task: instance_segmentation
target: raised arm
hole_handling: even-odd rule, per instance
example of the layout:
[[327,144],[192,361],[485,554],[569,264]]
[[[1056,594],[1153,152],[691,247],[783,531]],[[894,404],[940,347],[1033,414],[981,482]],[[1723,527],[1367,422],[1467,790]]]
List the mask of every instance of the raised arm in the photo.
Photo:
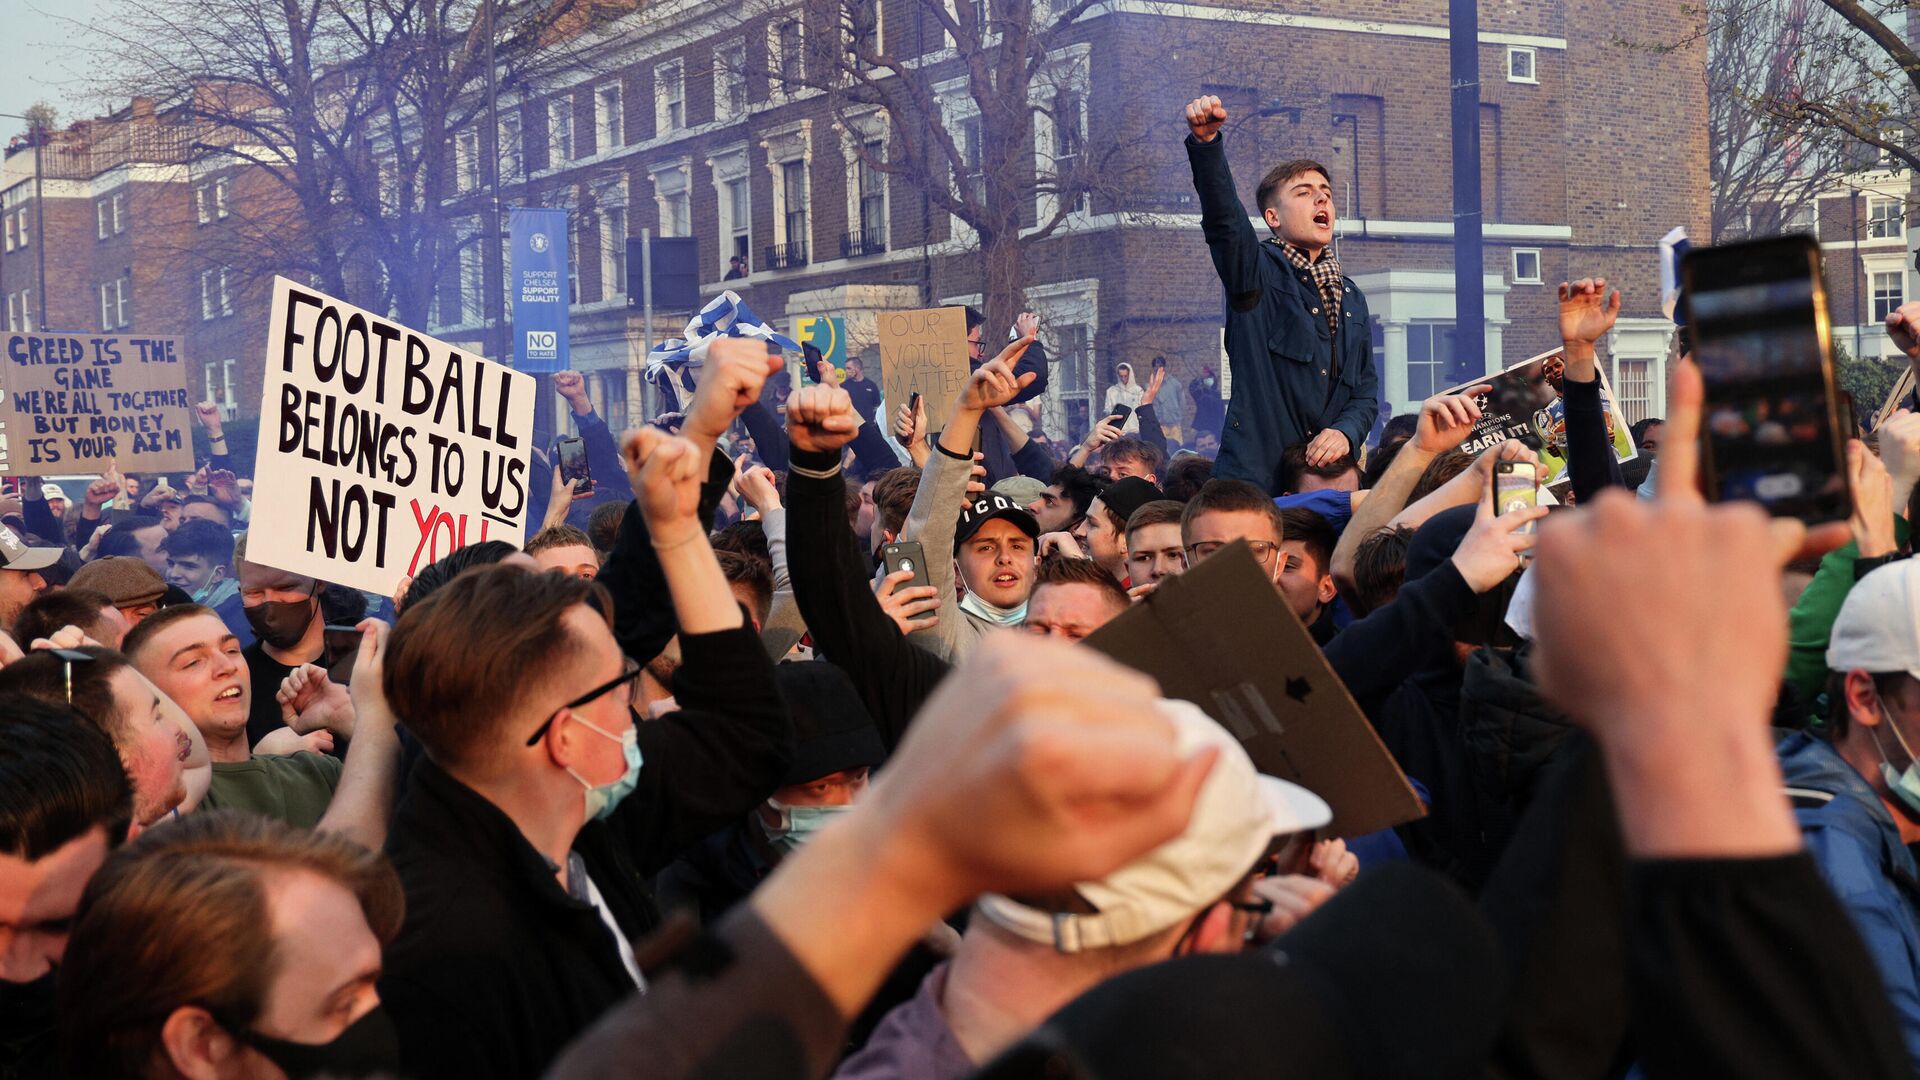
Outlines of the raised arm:
[[1491,389],[1483,384],[1460,395],[1440,395],[1425,401],[1422,406],[1414,436],[1404,444],[1365,500],[1355,502],[1353,514],[1336,547],[1331,560],[1333,576],[1344,592],[1353,590],[1352,568],[1354,556],[1364,538],[1386,525],[1404,509],[1409,495],[1434,457],[1463,443],[1481,414],[1474,397]]
[[1604,277],[1559,285],[1560,321],[1565,366],[1562,395],[1565,413],[1568,469],[1575,504],[1587,503],[1607,487],[1625,484],[1608,432],[1598,372],[1596,343],[1613,327],[1622,305],[1619,291],[1609,292]]
[[1185,143],[1202,217],[1202,230],[1217,272],[1234,310],[1247,311],[1257,305],[1261,293],[1259,241],[1235,188],[1219,129],[1227,121],[1227,111],[1217,96],[1207,95],[1188,103],[1185,114],[1190,133]]
[[362,638],[350,690],[353,735],[335,792],[316,829],[341,834],[375,851],[383,850],[394,804],[402,753],[394,716],[387,704],[382,683],[388,624],[376,619],[365,619],[358,625]]

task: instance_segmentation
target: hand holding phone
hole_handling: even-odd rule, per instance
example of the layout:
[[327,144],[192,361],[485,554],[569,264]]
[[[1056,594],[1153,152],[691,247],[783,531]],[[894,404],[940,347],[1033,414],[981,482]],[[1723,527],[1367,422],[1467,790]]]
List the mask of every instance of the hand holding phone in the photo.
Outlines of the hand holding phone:
[[[1498,516],[1532,509],[1538,505],[1538,467],[1529,461],[1497,461],[1495,465],[1492,481],[1494,514]],[[1529,522],[1515,530],[1519,532],[1533,532],[1537,523]]]
[[1122,404],[1116,406],[1109,412],[1109,416],[1114,417],[1115,426],[1124,426],[1134,411],[1131,406]]
[[594,487],[583,441],[577,437],[563,437],[556,441],[555,450],[562,484],[572,479],[576,482],[573,494],[578,495],[592,492]]
[[930,587],[931,583],[926,564],[926,556],[922,545],[916,541],[902,541],[884,545],[882,549],[883,564],[888,575],[904,571],[912,575],[903,587]]

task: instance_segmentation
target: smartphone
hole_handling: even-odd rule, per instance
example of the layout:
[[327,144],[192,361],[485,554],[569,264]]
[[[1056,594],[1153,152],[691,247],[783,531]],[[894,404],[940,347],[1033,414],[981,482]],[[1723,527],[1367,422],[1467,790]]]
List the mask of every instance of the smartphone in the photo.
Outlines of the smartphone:
[[1107,413],[1108,417],[1117,417],[1116,426],[1124,426],[1133,411],[1133,407],[1124,404],[1116,406]]
[[1709,499],[1757,501],[1773,515],[1816,523],[1846,519],[1852,506],[1845,465],[1846,427],[1835,382],[1827,296],[1816,243],[1802,234],[1689,250],[1681,264],[1683,298],[1688,314],[1693,350],[1705,384],[1701,473]]
[[909,403],[909,411],[913,413],[917,414],[920,408],[922,397],[919,392],[915,391],[910,394]]
[[[1539,489],[1537,468],[1532,462],[1514,461],[1498,461],[1495,466],[1492,482],[1495,514],[1500,515],[1531,509],[1537,506]],[[1528,523],[1518,531],[1532,532],[1536,523]]]
[[594,489],[583,440],[577,437],[562,437],[555,442],[555,449],[562,484],[570,480],[578,480],[574,490],[576,494],[588,493]]
[[885,544],[882,549],[883,562],[887,576],[902,571],[910,572],[913,576],[899,588],[931,586],[922,545],[915,540]]

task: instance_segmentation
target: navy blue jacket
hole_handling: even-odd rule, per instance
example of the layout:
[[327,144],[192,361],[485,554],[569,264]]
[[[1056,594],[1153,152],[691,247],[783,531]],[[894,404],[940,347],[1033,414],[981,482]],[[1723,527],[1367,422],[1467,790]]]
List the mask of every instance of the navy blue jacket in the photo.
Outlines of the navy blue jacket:
[[[1261,243],[1237,194],[1220,135],[1202,144],[1189,135],[1185,143],[1202,212],[1202,230],[1226,294],[1225,346],[1231,364],[1232,390],[1214,476],[1249,481],[1275,495],[1282,494],[1278,478],[1282,451],[1331,427],[1343,433],[1357,452],[1377,417],[1379,388],[1372,357],[1369,312],[1362,292],[1347,278],[1337,344],[1323,312],[1320,293],[1308,274],[1295,267],[1276,243]],[[1332,376],[1335,344],[1339,349],[1337,377]]]

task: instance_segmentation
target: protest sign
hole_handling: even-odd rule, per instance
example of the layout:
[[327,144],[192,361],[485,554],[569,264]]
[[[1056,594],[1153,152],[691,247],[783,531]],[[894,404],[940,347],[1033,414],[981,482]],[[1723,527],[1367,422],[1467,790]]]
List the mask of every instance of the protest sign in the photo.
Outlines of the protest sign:
[[838,370],[840,381],[844,381],[847,358],[845,319],[837,316],[821,316],[817,317],[798,317],[794,323],[794,339],[803,345],[812,345],[819,351],[822,363]]
[[518,546],[525,532],[535,387],[532,377],[473,355],[284,278],[275,279],[268,338],[248,561],[388,595],[402,579],[469,543],[501,539]]
[[510,241],[512,318],[514,333],[515,369],[526,372],[554,372],[569,368],[569,234],[566,209],[515,208],[510,210]]
[[1358,836],[1422,817],[1425,811],[1407,780],[1298,618],[1287,608],[1244,542],[1235,542],[1178,576],[1161,580],[1154,593],[1085,639],[1085,644],[1157,679],[1165,695],[1197,704],[1239,740],[1260,772],[1301,784],[1325,800],[1334,812],[1326,836]]
[[0,375],[0,472],[27,477],[104,471],[111,459],[122,472],[180,472],[194,469],[186,364],[181,340],[169,337],[8,333]]
[[884,395],[890,409],[906,404],[915,391],[922,396],[926,416],[934,425],[945,424],[970,373],[964,307],[882,312],[877,317],[877,341],[881,359]]
[[[1517,363],[1492,376],[1472,380],[1442,392],[1457,395],[1474,386],[1488,384],[1492,389],[1476,398],[1483,414],[1459,449],[1476,455],[1508,439],[1517,439],[1537,452],[1542,466],[1541,484],[1558,484],[1564,477],[1566,466],[1566,422],[1561,390],[1565,367],[1562,350],[1555,349]],[[1608,430],[1617,461],[1625,462],[1638,456],[1627,423],[1621,418],[1603,369],[1597,371]]]

